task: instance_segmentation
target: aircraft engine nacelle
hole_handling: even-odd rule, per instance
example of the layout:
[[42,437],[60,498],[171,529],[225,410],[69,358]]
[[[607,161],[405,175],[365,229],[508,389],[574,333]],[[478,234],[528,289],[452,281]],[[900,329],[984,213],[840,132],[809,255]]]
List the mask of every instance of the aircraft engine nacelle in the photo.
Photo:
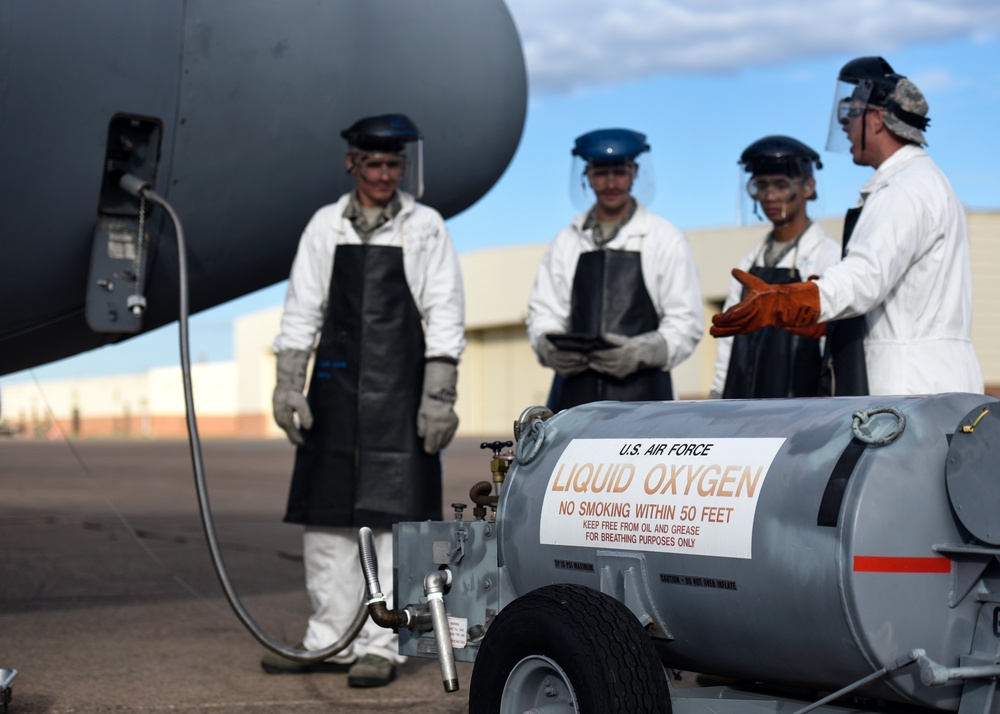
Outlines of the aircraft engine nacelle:
[[[277,0],[112,0],[66,1],[6,0],[0,10],[0,260],[0,375],[48,362],[163,325],[177,318],[177,266],[169,221],[159,212],[144,224],[150,245],[133,269],[126,237],[137,232],[138,202],[118,190],[112,177],[124,167],[150,184],[179,213],[187,240],[192,311],[201,310],[286,279],[298,239],[312,212],[350,188],[340,131],[362,116],[400,112],[411,117],[424,134],[425,201],[448,218],[471,205],[494,185],[515,152],[524,122],[527,93],[524,59],[516,29],[502,0],[440,0],[429,4],[395,0],[281,2]],[[140,326],[115,321],[120,309],[97,304],[101,325],[95,330],[84,315],[88,290],[119,294],[140,270],[147,306]],[[110,257],[125,266],[116,277],[88,274],[93,259]]]

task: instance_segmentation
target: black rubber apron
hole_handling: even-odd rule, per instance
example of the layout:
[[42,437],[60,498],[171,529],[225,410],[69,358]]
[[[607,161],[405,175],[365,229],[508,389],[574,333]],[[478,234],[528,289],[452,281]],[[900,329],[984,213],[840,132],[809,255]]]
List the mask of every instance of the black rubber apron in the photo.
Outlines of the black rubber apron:
[[[867,329],[864,315],[850,318],[828,322],[827,329],[820,389],[820,396],[863,396],[869,394],[864,342]],[[862,207],[848,209],[845,219],[842,246],[842,256],[846,255],[848,242],[859,218]]]
[[425,345],[420,316],[406,282],[401,247],[342,245],[336,247],[327,312],[316,352],[308,399],[315,420],[312,428],[304,431],[305,442],[297,451],[285,521],[307,525],[385,528],[398,521],[441,519],[441,469],[439,456],[425,454],[415,428],[422,390]]
[[[656,330],[659,325],[659,317],[645,286],[641,265],[641,253],[634,251],[599,250],[580,254],[572,286],[569,332],[591,335],[614,333],[630,337]],[[604,400],[629,401],[672,399],[672,384],[669,372],[656,368],[646,368],[620,379],[591,370],[566,378],[555,375],[547,406],[554,412],[581,404]]]
[[[767,327],[748,334],[734,336],[723,398],[771,398],[812,397],[818,394],[822,365],[819,340],[796,335],[786,330]],[[770,284],[787,284],[802,281],[797,268],[785,268],[754,266],[748,270],[751,274]],[[747,290],[742,292],[745,299]]]

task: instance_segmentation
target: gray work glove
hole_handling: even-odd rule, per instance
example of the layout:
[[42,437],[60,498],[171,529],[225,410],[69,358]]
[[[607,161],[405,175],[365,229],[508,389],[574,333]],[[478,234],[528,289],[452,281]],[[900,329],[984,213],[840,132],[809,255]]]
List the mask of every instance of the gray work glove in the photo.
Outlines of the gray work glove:
[[589,356],[589,366],[599,372],[621,379],[643,368],[661,368],[667,364],[668,352],[666,341],[658,332],[653,331],[632,337],[627,337],[615,334],[606,334],[602,337],[615,346],[611,348],[591,352]]
[[568,378],[583,372],[588,368],[588,359],[586,354],[581,352],[560,349],[543,337],[539,344],[539,355],[543,364],[555,370],[558,375],[564,378]]
[[424,439],[424,451],[428,454],[436,454],[450,442],[458,426],[459,419],[453,408],[456,398],[457,368],[455,364],[442,361],[428,361],[425,366],[422,397],[417,417],[417,435]]
[[313,423],[313,417],[303,392],[305,388],[307,366],[310,355],[310,351],[300,350],[284,350],[277,353],[277,379],[272,401],[274,417],[276,422],[285,432],[290,442],[295,445],[301,445],[305,442],[303,436],[295,422],[296,413],[302,429],[310,429]]

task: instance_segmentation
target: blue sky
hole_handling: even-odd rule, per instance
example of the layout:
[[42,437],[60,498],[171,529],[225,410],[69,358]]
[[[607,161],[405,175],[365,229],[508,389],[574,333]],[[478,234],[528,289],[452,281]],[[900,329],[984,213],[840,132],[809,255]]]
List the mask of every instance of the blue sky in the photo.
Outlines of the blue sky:
[[[817,174],[820,201],[811,211],[814,216],[838,215],[851,206],[872,169],[854,166],[847,155],[824,151],[837,72],[845,62],[860,55],[881,55],[923,90],[930,104],[929,151],[949,177],[966,207],[1000,211],[1000,3],[991,0],[840,0],[836,3],[803,3],[796,0],[615,0],[507,0],[525,48],[531,94],[522,141],[505,175],[483,199],[447,223],[459,253],[515,244],[547,242],[576,212],[569,195],[570,151],[574,137],[598,127],[625,127],[645,133],[653,150],[644,158],[656,175],[656,194],[650,207],[685,230],[737,224],[742,180],[736,162],[746,145],[767,134],[793,135],[821,153],[824,169]],[[130,340],[1,379],[0,383],[140,371],[179,363],[176,324]],[[284,283],[193,316],[191,323],[191,359],[213,361],[230,359],[232,318],[282,303]]]

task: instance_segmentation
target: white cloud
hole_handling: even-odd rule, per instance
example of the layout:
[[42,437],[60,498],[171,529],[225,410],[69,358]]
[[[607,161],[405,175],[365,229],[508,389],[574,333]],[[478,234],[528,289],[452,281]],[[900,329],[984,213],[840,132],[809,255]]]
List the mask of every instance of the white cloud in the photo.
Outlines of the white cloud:
[[959,77],[944,68],[915,74],[910,79],[926,94],[938,94],[960,90],[972,85],[973,81],[971,77]]
[[842,0],[833,2],[714,0],[506,0],[522,38],[532,92],[568,92],[588,86],[628,81],[656,75],[734,72],[749,66],[766,66],[794,60],[841,54],[882,54],[911,45],[965,38],[986,41],[1000,33],[1000,2],[992,0]]

